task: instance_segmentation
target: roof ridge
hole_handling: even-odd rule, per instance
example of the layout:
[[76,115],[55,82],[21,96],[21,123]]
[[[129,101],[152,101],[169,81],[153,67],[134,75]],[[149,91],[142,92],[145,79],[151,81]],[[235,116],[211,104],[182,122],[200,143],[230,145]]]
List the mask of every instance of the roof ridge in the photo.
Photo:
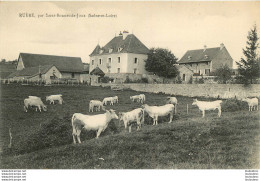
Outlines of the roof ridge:
[[28,53],[19,52],[21,53],[19,54],[25,54],[34,55],[47,56],[61,57],[65,57],[74,58],[81,58],[81,57],[67,56],[54,55],[44,54]]

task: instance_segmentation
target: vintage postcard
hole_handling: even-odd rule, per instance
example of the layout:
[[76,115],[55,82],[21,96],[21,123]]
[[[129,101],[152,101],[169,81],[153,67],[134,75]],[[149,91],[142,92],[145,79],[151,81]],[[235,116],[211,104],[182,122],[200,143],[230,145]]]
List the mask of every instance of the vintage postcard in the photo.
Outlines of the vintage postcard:
[[[191,1],[187,2],[171,1],[160,2],[156,1],[96,1],[16,2],[0,1],[0,8],[0,92],[0,119],[0,150],[2,179],[15,179],[26,180],[26,169],[67,169],[124,169],[147,169],[176,171],[181,168],[189,173],[197,169],[210,170],[242,169],[242,180],[258,179],[260,131],[259,99],[260,95],[260,53],[259,49],[260,25],[260,1],[209,1]],[[184,172],[183,177],[192,178]]]

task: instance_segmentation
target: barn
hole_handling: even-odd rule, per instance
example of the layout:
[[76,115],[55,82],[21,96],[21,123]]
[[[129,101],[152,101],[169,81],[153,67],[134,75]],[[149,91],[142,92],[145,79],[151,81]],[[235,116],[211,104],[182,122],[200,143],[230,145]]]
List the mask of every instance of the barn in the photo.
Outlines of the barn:
[[[84,66],[80,57],[70,57],[64,56],[48,55],[36,54],[24,53],[20,53],[18,59],[17,67],[16,68],[17,72],[13,74],[16,76],[14,77],[25,78],[32,78],[35,74],[36,69],[37,71],[42,79],[46,80],[53,79],[53,71],[52,73],[50,72],[55,70],[55,75],[57,74],[56,78],[76,79],[74,80],[80,81],[80,75],[84,73]],[[40,75],[43,74],[42,69],[48,72],[45,72],[44,76]],[[12,74],[8,77],[13,76]]]
[[45,80],[47,84],[51,83],[51,80],[54,79],[58,79],[62,77],[62,75],[58,69],[53,65],[43,65],[45,66],[30,67],[19,70],[16,71],[12,73],[7,77],[8,79],[17,80],[30,80],[32,81]]

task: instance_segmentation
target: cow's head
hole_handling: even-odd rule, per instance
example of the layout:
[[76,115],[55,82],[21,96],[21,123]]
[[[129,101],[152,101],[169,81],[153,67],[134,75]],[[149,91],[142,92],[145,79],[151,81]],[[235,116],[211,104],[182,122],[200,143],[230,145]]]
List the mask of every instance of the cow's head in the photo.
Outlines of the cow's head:
[[144,104],[140,107],[144,110],[148,105],[147,104]]
[[48,106],[44,105],[42,107],[44,111],[47,111],[47,107]]
[[197,99],[193,99],[193,101],[192,105],[197,105],[197,101],[199,101]]
[[123,119],[123,117],[125,113],[123,112],[119,112],[118,115],[120,121],[124,120]]
[[111,109],[106,111],[106,112],[110,114],[110,118],[112,118],[109,120],[114,119],[118,119],[118,117],[115,112],[115,110]]

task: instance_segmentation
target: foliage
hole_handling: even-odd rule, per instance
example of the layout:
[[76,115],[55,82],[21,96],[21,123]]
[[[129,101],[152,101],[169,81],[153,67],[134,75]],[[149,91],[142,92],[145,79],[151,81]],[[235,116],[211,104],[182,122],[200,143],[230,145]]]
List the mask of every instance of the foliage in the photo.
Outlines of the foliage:
[[225,112],[231,112],[245,110],[247,109],[247,103],[240,101],[236,99],[230,99],[223,101],[223,102],[221,106],[222,106],[222,111]]
[[226,84],[228,80],[229,81],[232,77],[231,78],[232,72],[232,70],[226,65],[223,66],[219,68],[215,71],[216,79],[219,83],[221,83]]
[[247,45],[245,49],[243,49],[243,53],[245,57],[246,58],[241,58],[240,62],[237,62],[239,74],[241,75],[241,81],[245,84],[252,84],[256,79],[260,77],[260,67],[258,62],[257,61],[257,49],[259,44],[257,42],[259,38],[258,38],[256,25],[254,25],[253,29],[250,30],[247,37],[248,41],[247,40]]
[[103,83],[110,83],[108,82],[113,80],[114,79],[107,77],[109,76],[105,76],[103,77],[99,80]]
[[148,58],[145,65],[145,69],[149,72],[151,72],[159,76],[161,76],[167,78],[173,78],[177,76],[178,74],[178,70],[174,64],[176,64],[177,60],[178,60],[175,56],[170,50],[161,48],[151,48],[148,54]]
[[128,77],[130,76],[127,76],[125,81],[123,82],[126,83],[148,83],[148,78],[144,77],[140,78],[142,79],[132,80]]

